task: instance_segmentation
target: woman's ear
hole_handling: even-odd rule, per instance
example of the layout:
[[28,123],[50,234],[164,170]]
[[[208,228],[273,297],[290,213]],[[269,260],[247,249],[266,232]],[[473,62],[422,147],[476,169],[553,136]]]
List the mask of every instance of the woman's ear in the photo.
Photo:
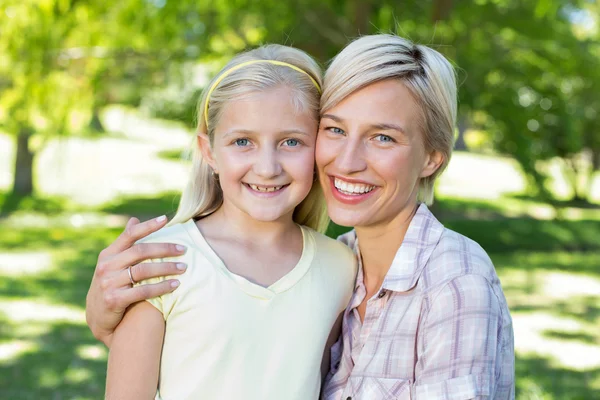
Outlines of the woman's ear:
[[203,159],[206,161],[213,170],[215,174],[218,174],[218,170],[217,165],[213,156],[211,146],[210,139],[207,134],[201,132],[197,134],[198,145],[202,154]]
[[427,156],[425,161],[423,167],[420,177],[423,178],[428,177],[434,174],[444,161],[444,157],[442,153],[434,150],[430,152]]

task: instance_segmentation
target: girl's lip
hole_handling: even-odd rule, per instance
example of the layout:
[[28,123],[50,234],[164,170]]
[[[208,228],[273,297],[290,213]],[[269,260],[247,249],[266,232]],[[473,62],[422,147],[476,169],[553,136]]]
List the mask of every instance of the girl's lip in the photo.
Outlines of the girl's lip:
[[[367,193],[349,195],[345,194],[338,190],[335,186],[335,177],[330,176],[330,187],[334,198],[340,202],[346,204],[351,205],[355,205],[360,203],[366,200],[372,196],[379,188],[375,187],[374,189]],[[364,183],[355,180],[351,183]]]
[[290,184],[282,185],[271,185],[267,186],[265,184],[264,187],[271,187],[282,186],[280,190],[268,192],[263,192],[254,190],[248,183],[243,183],[243,186],[247,189],[254,195],[258,197],[265,198],[269,198],[274,197],[282,193],[289,185]]

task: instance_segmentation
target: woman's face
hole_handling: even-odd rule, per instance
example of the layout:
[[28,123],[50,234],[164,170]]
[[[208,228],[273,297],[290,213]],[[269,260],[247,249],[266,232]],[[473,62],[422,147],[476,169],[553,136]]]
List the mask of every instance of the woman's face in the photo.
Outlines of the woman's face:
[[412,212],[415,205],[420,178],[431,175],[440,165],[442,157],[439,153],[425,151],[422,133],[419,126],[420,116],[419,106],[403,83],[397,80],[386,80],[368,86],[355,92],[334,107],[324,112],[320,123],[316,149],[316,160],[327,203],[329,215],[334,222],[344,226],[369,227],[388,223],[407,211]]

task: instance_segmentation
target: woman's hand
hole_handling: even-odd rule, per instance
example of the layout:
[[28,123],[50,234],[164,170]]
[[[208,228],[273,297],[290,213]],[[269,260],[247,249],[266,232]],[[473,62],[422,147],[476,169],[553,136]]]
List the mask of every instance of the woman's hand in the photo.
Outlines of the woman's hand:
[[137,241],[160,229],[166,225],[167,218],[164,216],[142,223],[136,218],[131,218],[128,222],[125,229],[113,243],[100,252],[91,284],[86,300],[86,320],[95,337],[110,347],[113,332],[122,319],[125,311],[129,306],[137,302],[162,295],[173,291],[179,284],[178,280],[166,280],[159,283],[143,285],[133,287],[132,280],[136,282],[146,279],[183,273],[186,267],[174,262],[142,263],[147,260],[178,256],[185,253],[185,247],[179,245],[163,243],[146,243],[136,244]]

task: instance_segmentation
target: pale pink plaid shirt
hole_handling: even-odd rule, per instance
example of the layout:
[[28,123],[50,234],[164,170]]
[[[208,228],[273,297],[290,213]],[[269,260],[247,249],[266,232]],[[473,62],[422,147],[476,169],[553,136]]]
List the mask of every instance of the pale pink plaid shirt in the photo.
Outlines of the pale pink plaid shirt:
[[[332,348],[332,364],[323,389],[322,400],[345,400],[416,399],[421,400],[514,399],[514,346],[512,321],[497,275],[490,259],[479,244],[442,226],[424,204],[420,206],[412,221],[379,293],[368,301],[364,321],[361,325],[356,307],[362,302],[366,294],[360,262],[355,292],[344,314],[342,336]],[[353,230],[340,238],[360,255],[355,234]]]

